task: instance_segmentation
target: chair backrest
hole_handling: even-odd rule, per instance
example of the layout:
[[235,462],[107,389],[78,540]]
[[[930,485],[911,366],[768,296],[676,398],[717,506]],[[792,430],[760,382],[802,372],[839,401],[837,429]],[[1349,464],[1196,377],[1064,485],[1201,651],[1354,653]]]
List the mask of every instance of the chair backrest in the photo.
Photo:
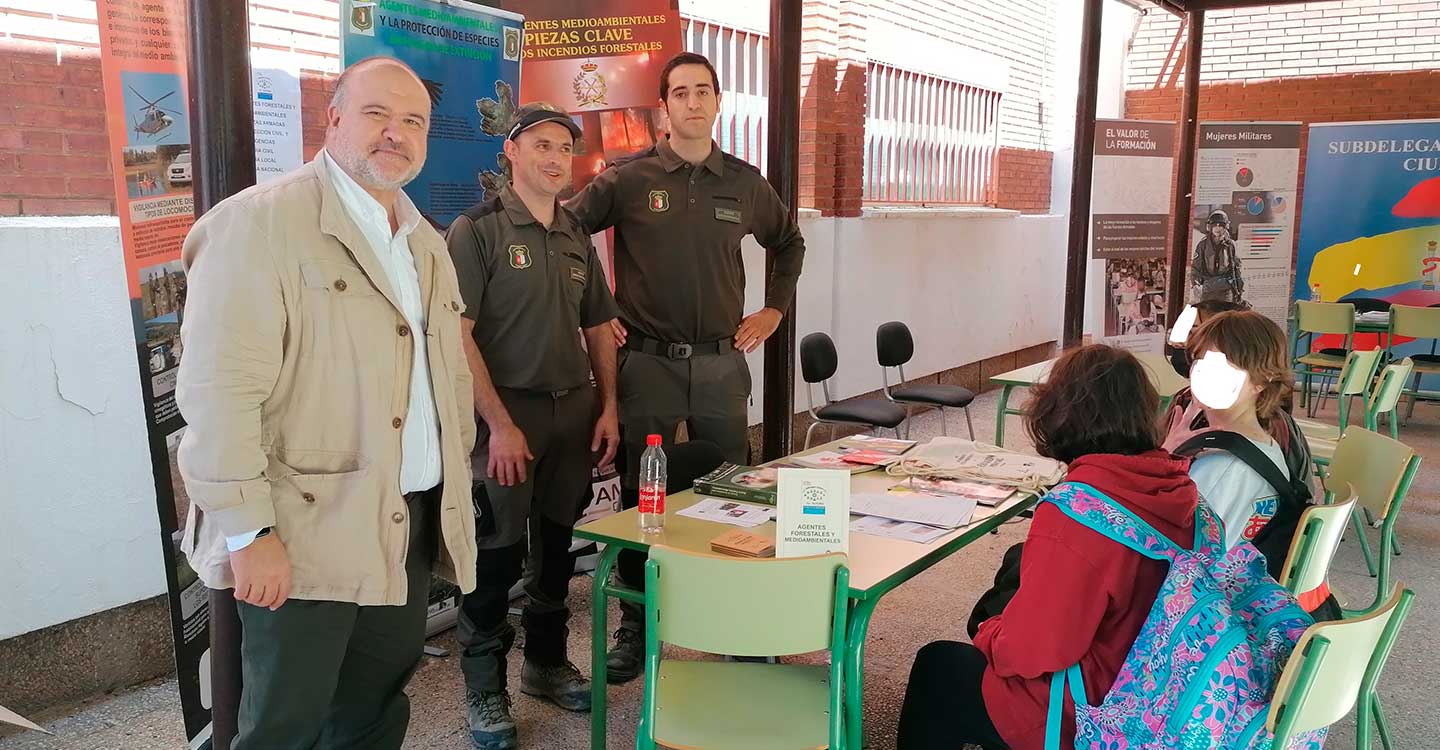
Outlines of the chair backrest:
[[1379,382],[1372,394],[1368,408],[1369,414],[1373,417],[1380,414],[1389,413],[1395,410],[1403,393],[1404,386],[1412,373],[1414,364],[1413,360],[1407,357],[1403,360],[1386,366],[1380,374]]
[[1367,393],[1375,375],[1383,350],[1379,349],[1374,349],[1367,351],[1350,351],[1341,372],[1340,395],[1362,395]]
[[1315,590],[1325,582],[1333,558],[1357,502],[1352,489],[1342,503],[1311,505],[1301,516],[1280,579],[1281,584],[1297,595]]
[[1395,305],[1391,307],[1390,332],[1394,335],[1422,339],[1431,339],[1440,338],[1440,308],[1421,307],[1402,305]]
[[1363,617],[1317,624],[1308,628],[1292,653],[1278,684],[1266,727],[1275,734],[1274,747],[1283,748],[1294,735],[1325,728],[1347,715],[1354,706],[1361,689],[1373,681],[1388,655],[1413,598],[1413,592],[1402,588],[1385,604]]
[[877,330],[876,339],[877,360],[882,367],[900,367],[909,362],[914,356],[914,342],[910,329],[903,322],[893,321],[881,325]]
[[838,367],[838,355],[832,339],[825,333],[817,332],[806,335],[802,340],[800,347],[801,370],[803,379],[810,384],[822,383],[834,375]]
[[1309,333],[1352,335],[1354,331],[1355,319],[1355,305],[1348,303],[1335,303],[1300,301],[1296,303],[1297,315],[1297,327],[1299,331]]
[[1369,312],[1383,312],[1391,309],[1392,303],[1386,300],[1374,298],[1360,297],[1347,297],[1337,300],[1340,302],[1353,304],[1358,312],[1362,313]]
[[660,641],[690,649],[736,656],[773,656],[805,653],[832,648],[837,621],[844,621],[848,580],[845,555],[837,553],[807,557],[757,560],[689,552],[658,544],[649,551],[656,575],[653,589],[647,574],[647,597],[654,596],[658,612],[657,635]]
[[1393,503],[1413,474],[1419,458],[1412,449],[1396,440],[1357,426],[1350,426],[1339,438],[1326,481],[1327,487],[1343,488],[1346,483],[1350,485],[1361,506],[1367,508],[1378,518],[1383,519],[1387,517]]

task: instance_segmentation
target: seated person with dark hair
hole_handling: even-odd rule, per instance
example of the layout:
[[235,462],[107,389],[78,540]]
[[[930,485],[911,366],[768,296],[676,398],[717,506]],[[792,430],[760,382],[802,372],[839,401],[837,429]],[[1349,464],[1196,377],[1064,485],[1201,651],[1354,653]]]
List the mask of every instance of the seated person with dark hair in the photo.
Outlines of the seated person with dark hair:
[[[1195,330],[1212,317],[1224,312],[1236,311],[1245,309],[1241,304],[1220,300],[1204,300],[1191,305],[1196,311],[1196,316],[1190,328],[1186,333],[1187,341],[1189,333]],[[1183,342],[1178,347],[1173,340],[1165,343],[1166,350],[1172,365],[1178,374],[1186,378],[1190,377],[1190,369],[1191,363],[1187,354],[1187,347]]]
[[[981,623],[973,644],[935,641],[921,649],[912,668],[899,724],[899,750],[954,749],[966,742],[990,749],[1039,750],[1044,747],[1051,674],[1080,663],[1087,695],[1097,705],[1109,691],[1156,598],[1169,568],[1080,525],[1051,503],[1039,503],[1025,544],[1019,589],[1002,613]],[[1187,472],[1188,462],[1164,452],[1156,420],[1160,400],[1141,363],[1125,350],[1092,345],[1066,354],[1054,365],[1048,382],[1035,387],[1026,426],[1039,454],[1069,464],[1067,481],[1088,484],[1127,508],[1176,543],[1188,548],[1193,542],[1198,493]],[[1067,694],[1061,731],[1063,749],[1074,746],[1074,706]]]

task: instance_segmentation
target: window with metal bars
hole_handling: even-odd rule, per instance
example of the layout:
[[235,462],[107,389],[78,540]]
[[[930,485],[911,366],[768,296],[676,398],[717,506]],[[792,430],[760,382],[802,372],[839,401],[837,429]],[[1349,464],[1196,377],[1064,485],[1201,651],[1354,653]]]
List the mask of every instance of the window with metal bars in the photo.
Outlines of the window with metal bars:
[[682,40],[686,50],[705,55],[716,68],[720,83],[720,112],[716,124],[715,138],[723,150],[765,170],[769,40],[765,34],[739,29],[685,16],[682,20]]
[[993,203],[1001,93],[952,80],[873,62],[868,65],[865,137],[864,199],[867,203],[984,205]]

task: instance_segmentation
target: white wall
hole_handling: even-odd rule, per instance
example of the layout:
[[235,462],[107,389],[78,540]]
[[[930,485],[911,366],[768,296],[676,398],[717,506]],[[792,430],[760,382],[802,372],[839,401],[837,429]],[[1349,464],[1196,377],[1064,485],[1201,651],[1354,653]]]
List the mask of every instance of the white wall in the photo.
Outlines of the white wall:
[[[871,210],[862,218],[821,218],[808,211],[800,222],[809,248],[797,295],[797,337],[818,331],[830,334],[839,354],[839,370],[831,385],[834,398],[846,398],[881,388],[875,348],[875,329],[884,322],[899,320],[910,326],[916,342],[916,356],[905,372],[911,379],[1055,340],[1060,326],[1066,222],[1063,216],[1025,216],[1008,210]],[[747,272],[747,312],[763,304],[764,252],[747,239],[745,257]],[[750,412],[751,424],[762,421],[763,357],[759,350],[749,357],[756,396]],[[807,402],[797,360],[795,405],[801,411]]]
[[0,219],[0,439],[0,640],[160,594],[165,588],[154,488],[142,406],[135,345],[116,217]]

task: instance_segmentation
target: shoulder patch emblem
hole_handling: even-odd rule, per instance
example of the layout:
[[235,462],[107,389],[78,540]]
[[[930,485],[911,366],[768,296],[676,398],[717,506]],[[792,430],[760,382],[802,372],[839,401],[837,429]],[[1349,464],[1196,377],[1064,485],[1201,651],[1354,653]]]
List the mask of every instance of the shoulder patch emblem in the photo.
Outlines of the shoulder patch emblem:
[[521,244],[509,245],[509,260],[512,268],[519,269],[524,269],[528,268],[532,265],[532,261],[529,250],[527,245]]

